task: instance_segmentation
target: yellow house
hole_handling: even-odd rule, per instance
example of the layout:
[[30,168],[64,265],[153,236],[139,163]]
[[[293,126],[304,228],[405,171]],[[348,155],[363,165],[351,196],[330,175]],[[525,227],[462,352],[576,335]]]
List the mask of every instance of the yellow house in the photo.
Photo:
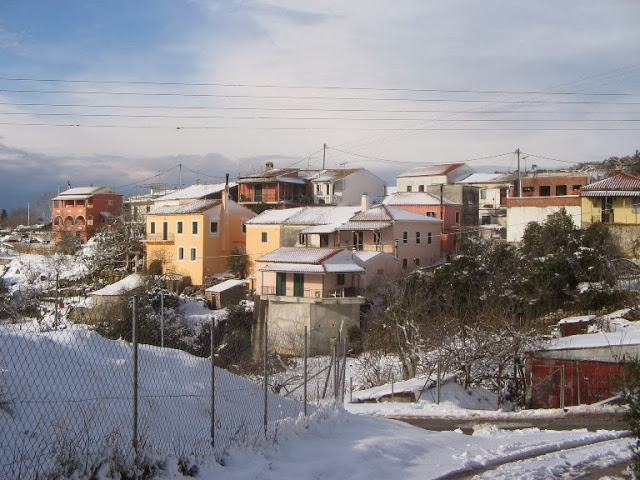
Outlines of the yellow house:
[[147,268],[160,267],[163,274],[176,274],[190,278],[192,285],[203,285],[210,275],[228,271],[227,263],[230,252],[236,248],[245,249],[246,241],[245,222],[256,216],[254,212],[228,199],[228,194],[223,194],[222,199],[208,200],[197,200],[185,205],[157,207],[146,215],[146,225]]
[[640,178],[626,173],[621,173],[616,175],[582,187],[580,191],[582,216],[582,225],[586,226],[593,223],[600,222],[610,224],[629,224],[640,225]]

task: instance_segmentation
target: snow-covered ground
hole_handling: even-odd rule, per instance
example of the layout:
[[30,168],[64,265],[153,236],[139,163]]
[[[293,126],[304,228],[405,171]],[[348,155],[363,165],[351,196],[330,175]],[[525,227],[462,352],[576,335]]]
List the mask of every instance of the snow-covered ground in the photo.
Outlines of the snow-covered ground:
[[[572,475],[587,465],[610,465],[630,458],[633,440],[613,431],[543,431],[533,428],[505,431],[488,424],[475,426],[474,433],[426,431],[398,421],[371,416],[434,416],[457,418],[503,419],[518,415],[543,416],[562,415],[559,411],[498,412],[495,395],[479,389],[468,392],[452,382],[443,382],[440,405],[435,404],[433,388],[426,391],[418,402],[357,403],[335,408],[329,403],[322,404],[303,417],[300,404],[273,394],[269,399],[270,417],[281,421],[270,424],[266,437],[262,429],[263,398],[261,388],[223,370],[216,373],[216,429],[225,436],[216,437],[218,448],[215,458],[210,446],[210,361],[175,350],[144,346],[140,350],[141,390],[139,434],[143,451],[159,461],[155,479],[184,479],[177,458],[187,458],[198,466],[197,479],[431,479],[549,452],[545,455],[485,472],[481,478],[578,478]],[[76,460],[76,473],[93,462],[101,467],[73,478],[111,479],[108,461],[118,455],[130,458],[131,407],[130,396],[131,346],[123,341],[106,340],[84,327],[68,325],[64,331],[40,332],[36,324],[0,325],[0,479],[29,478],[29,467],[41,472],[70,465]],[[16,259],[8,266],[5,281],[15,289],[51,280],[53,271],[60,265],[34,255],[15,255],[5,249],[4,256]],[[376,399],[394,392],[422,390],[424,378],[354,393],[354,399]],[[207,310],[196,300],[183,305],[181,314],[201,323],[218,314]],[[82,274],[81,266],[72,264],[61,273],[68,279]],[[357,372],[357,364],[349,360],[347,378]],[[634,328],[622,322],[616,323],[622,329]],[[592,411],[600,407],[577,407]]]

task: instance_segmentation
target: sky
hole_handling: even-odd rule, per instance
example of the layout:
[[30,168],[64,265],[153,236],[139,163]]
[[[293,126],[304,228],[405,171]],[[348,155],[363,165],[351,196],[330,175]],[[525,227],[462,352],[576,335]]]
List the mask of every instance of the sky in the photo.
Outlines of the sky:
[[71,186],[106,185],[126,195],[146,193],[151,186],[218,182],[263,169],[267,160],[279,167],[367,168],[393,186],[397,175],[419,164],[468,161],[477,171],[515,170],[516,148],[521,150],[522,167],[565,168],[575,163],[631,154],[640,147],[640,59],[640,3],[630,0],[556,2],[554,6],[533,0],[442,1],[319,0],[309,3],[290,0],[137,0],[83,0],[0,0],[0,203],[8,211]]

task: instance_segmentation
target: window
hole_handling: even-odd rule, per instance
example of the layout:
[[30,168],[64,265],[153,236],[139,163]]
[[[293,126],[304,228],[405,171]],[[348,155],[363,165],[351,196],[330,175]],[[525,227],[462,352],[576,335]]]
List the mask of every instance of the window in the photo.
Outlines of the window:
[[480,193],[480,197],[482,200],[486,200],[487,198],[487,189],[481,189]]
[[305,243],[305,234],[300,233],[298,243],[302,245],[306,244]]
[[550,196],[551,194],[551,187],[547,185],[545,186],[541,185],[539,188],[539,196]]
[[436,217],[436,213],[434,212],[426,212],[426,216],[429,217],[434,218]]
[[217,234],[218,232],[218,222],[216,221],[210,221],[210,233],[213,234]]
[[420,192],[424,192],[424,185],[419,185],[418,187],[418,191]]
[[54,221],[54,225],[61,225],[62,223],[62,218],[60,216],[56,216],[58,217],[55,217]]
[[190,260],[192,261],[196,261],[197,256],[196,253],[196,249],[195,247],[191,247],[190,250]]
[[192,221],[192,233],[193,235],[197,235],[198,233],[198,221]]
[[337,274],[337,285],[344,285],[345,283],[345,274],[343,273],[339,273],[341,274]]
[[113,205],[113,200],[108,200],[108,205],[111,206]]
[[483,215],[481,219],[481,223],[482,225],[486,225],[490,224],[490,216],[486,215]]
[[65,200],[65,206],[68,207],[73,207],[74,205],[74,201],[72,200]]
[[417,257],[414,258],[414,263],[416,267],[419,267],[420,265],[420,259]]
[[155,221],[151,221],[150,224],[150,234],[153,235],[156,233],[156,225]]
[[583,185],[575,184],[571,186],[574,192],[573,194],[579,194],[579,191],[582,186]]
[[54,208],[59,208],[60,204],[59,200],[54,200]]
[[427,237],[427,243],[430,244],[432,243],[432,233],[430,232],[428,232]]
[[402,237],[402,242],[403,244],[407,244],[408,242],[408,232],[403,232]]
[[413,186],[409,185],[407,187],[407,192],[412,192],[412,187]]
[[267,243],[268,239],[267,232],[262,232],[261,235],[261,239],[262,243]]
[[168,223],[167,221],[163,221],[162,226],[162,240],[166,241],[167,239],[168,241]]
[[556,185],[556,195],[559,196],[563,196],[567,195],[567,185]]
[[456,212],[455,213],[455,222],[456,224],[460,224],[460,212],[458,211]]
[[631,201],[632,213],[636,214],[640,213],[640,197],[631,197]]
[[243,221],[242,226],[242,233],[245,234],[246,234],[246,225]]
[[184,261],[184,247],[178,247],[178,260],[182,261],[183,259]]
[[316,192],[319,194],[323,193],[322,192],[322,185],[320,184],[316,184]]
[[408,261],[405,257],[402,261],[402,267],[403,269],[407,269],[408,265]]
[[374,245],[380,245],[381,243],[381,232],[379,231],[374,231],[373,234],[373,239]]
[[176,228],[177,234],[183,234],[183,221],[178,221],[177,224],[177,230]]
[[421,232],[417,231],[416,234],[416,244],[420,244],[421,240]]

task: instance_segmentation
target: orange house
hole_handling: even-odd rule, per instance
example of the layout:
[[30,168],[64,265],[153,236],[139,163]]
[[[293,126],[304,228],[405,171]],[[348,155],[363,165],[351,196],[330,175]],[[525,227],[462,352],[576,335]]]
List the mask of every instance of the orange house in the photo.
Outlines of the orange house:
[[52,199],[52,215],[53,223],[52,228],[55,234],[55,242],[59,242],[65,233],[75,237],[79,237],[83,243],[93,236],[101,225],[105,222],[108,217],[119,216],[122,210],[122,195],[104,186],[81,187],[70,188]]
[[228,259],[231,252],[237,248],[245,250],[246,238],[244,222],[256,216],[254,212],[228,199],[228,192],[219,199],[211,199],[197,200],[185,205],[163,206],[149,212],[146,217],[146,232],[147,266],[159,265],[163,274],[176,274],[190,278],[192,285],[204,285],[210,275],[228,271]]

